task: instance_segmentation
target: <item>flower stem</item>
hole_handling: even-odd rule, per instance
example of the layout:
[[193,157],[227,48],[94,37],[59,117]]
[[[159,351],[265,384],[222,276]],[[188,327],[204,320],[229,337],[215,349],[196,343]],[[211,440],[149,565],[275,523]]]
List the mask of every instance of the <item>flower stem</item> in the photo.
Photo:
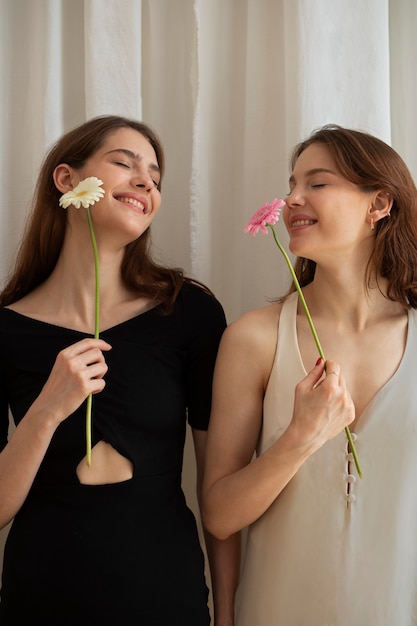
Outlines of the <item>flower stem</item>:
[[[320,356],[325,363],[326,360],[316,331],[306,302],[292,264],[290,258],[281,244],[277,236],[273,225],[267,224],[272,232],[275,242],[277,246],[283,255],[291,274],[295,286],[306,315],[310,328],[318,350]],[[356,450],[353,441],[349,427],[345,426],[345,431],[354,460],[359,477],[362,478],[362,472]]]
[[[90,235],[93,249],[95,270],[95,319],[94,338],[99,339],[100,302],[100,278],[98,252],[91,215],[89,207],[86,208],[86,209]],[[92,394],[90,394],[87,399],[86,418],[86,456],[87,466],[91,467],[91,453],[92,439],[91,435],[92,427]]]

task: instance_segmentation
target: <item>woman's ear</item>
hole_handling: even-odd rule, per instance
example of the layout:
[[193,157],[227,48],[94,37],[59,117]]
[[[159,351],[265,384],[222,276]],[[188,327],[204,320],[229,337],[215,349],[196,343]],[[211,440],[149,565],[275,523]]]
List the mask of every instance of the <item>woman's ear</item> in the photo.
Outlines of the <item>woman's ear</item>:
[[73,189],[77,185],[79,181],[75,171],[72,167],[66,164],[59,164],[55,169],[53,173],[53,179],[56,187],[61,193],[65,193]]
[[382,191],[378,191],[375,195],[372,202],[369,212],[374,223],[390,215],[391,207],[392,209],[393,200],[392,196],[388,192]]

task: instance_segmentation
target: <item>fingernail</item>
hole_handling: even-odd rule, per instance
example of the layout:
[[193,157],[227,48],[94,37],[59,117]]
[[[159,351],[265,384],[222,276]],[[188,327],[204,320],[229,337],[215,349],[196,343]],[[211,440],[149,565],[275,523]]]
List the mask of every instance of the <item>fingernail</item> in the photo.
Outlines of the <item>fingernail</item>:
[[319,357],[315,364],[316,366],[322,363],[322,359],[323,358]]

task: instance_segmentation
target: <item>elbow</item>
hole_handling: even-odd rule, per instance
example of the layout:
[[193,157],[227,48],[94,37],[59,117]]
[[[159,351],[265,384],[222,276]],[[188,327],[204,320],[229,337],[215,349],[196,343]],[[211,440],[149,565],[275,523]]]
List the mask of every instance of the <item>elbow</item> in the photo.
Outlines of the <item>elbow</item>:
[[222,492],[218,490],[216,485],[207,485],[203,485],[200,509],[202,524],[207,532],[216,539],[221,540],[227,540],[238,531],[242,529],[238,527],[234,527],[235,520],[231,509],[227,500]]
[[8,516],[6,513],[0,512],[0,532],[4,530],[13,520],[14,519],[13,516]]
[[215,538],[219,540],[225,540],[229,538],[235,531],[230,530],[222,521],[221,516],[215,513],[211,513],[203,507],[202,512],[202,522],[204,527],[207,532]]

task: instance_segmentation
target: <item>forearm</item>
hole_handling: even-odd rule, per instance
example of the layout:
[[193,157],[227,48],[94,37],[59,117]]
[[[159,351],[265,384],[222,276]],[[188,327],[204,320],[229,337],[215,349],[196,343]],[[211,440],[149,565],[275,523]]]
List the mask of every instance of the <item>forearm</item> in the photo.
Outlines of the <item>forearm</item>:
[[211,583],[214,611],[214,626],[233,626],[234,622],[234,602],[235,594],[239,579],[241,539],[239,532],[225,540],[218,540],[205,530],[205,541],[210,567]]
[[18,425],[9,442],[0,455],[0,528],[6,526],[13,518],[24,502],[49,445],[57,426],[56,416],[37,409],[34,404]]
[[[214,434],[208,439],[207,454],[207,465],[204,489],[203,512],[205,525],[216,537],[224,539],[258,519],[271,505],[306,460],[326,442],[341,432],[355,418],[355,408],[338,363],[329,360],[330,371],[338,372],[338,376],[324,376],[324,362],[320,360],[306,377],[296,385],[293,414],[288,428],[276,442],[253,462],[248,458],[253,452],[256,431],[251,424],[257,422],[245,408],[236,397],[239,413],[223,400],[226,411],[221,408],[214,416]],[[232,425],[225,436],[221,415],[233,415]],[[250,433],[245,439],[244,432],[245,428]]]
[[204,489],[203,504],[203,517],[206,527],[212,534],[220,539],[225,539],[251,524],[263,514],[271,505],[305,461],[315,451],[316,446],[299,443],[290,433],[285,433],[282,437],[265,452],[251,463],[245,465],[240,469],[218,479]]

